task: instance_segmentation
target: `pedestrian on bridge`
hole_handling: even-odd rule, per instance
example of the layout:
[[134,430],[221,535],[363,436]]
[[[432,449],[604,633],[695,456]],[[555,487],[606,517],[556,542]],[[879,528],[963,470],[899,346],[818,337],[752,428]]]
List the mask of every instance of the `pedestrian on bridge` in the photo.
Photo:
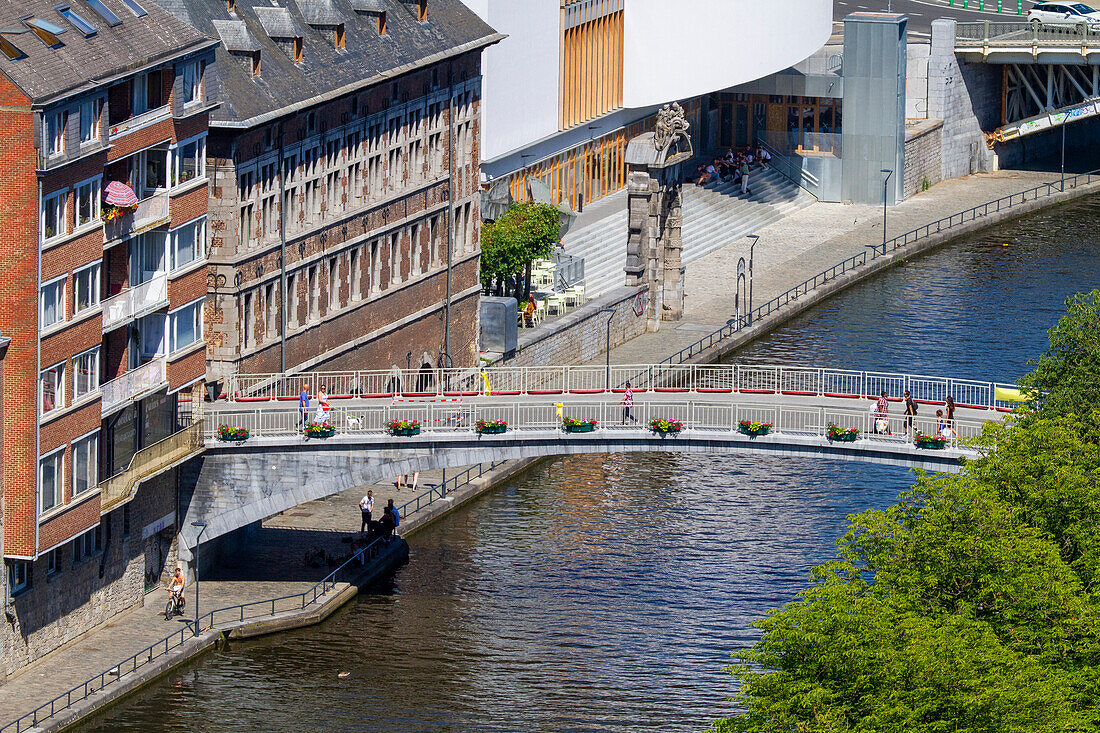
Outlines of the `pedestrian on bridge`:
[[631,384],[628,380],[625,385],[626,388],[623,397],[621,401],[623,413],[622,416],[622,423],[624,426],[628,418],[635,423],[638,421],[632,413],[633,399],[633,393],[631,388]]
[[886,390],[883,390],[875,405],[874,412],[874,434],[882,433],[889,434],[888,407],[888,395]]
[[309,393],[306,385],[303,385],[299,397],[299,425],[303,427],[308,420],[310,401]]
[[917,404],[911,395],[910,391],[904,390],[905,410],[905,424],[907,435],[911,435],[913,430],[915,417],[917,413]]
[[362,515],[362,519],[361,534],[369,525],[371,520],[374,503],[373,492],[369,489],[366,494],[360,501],[359,505]]
[[326,392],[326,386],[322,384],[317,394],[318,405],[315,417],[315,422],[322,424],[327,424],[329,417],[329,407],[328,396]]

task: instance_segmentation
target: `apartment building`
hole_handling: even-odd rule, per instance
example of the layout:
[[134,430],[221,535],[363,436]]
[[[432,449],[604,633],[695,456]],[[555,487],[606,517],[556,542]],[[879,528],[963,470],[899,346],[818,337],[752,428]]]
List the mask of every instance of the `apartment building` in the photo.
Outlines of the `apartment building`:
[[127,474],[136,455],[176,433],[189,414],[193,389],[204,377],[205,221],[208,201],[205,146],[211,105],[204,100],[204,73],[214,59],[214,42],[148,0],[97,0],[60,4],[43,0],[0,1],[0,171],[1,260],[0,319],[3,400],[0,404],[3,455],[0,477],[3,505],[4,603],[7,623],[0,624],[0,668],[7,673],[142,600],[146,578],[155,583],[169,560],[176,495],[174,470],[148,471],[139,492]]
[[457,0],[288,0],[275,4],[250,0],[181,0],[164,6],[220,41],[215,66],[207,72],[206,94],[224,103],[212,113],[206,165],[211,178],[208,331],[208,379],[224,384],[228,375],[314,370],[391,369],[428,371],[442,364],[471,365],[476,361],[479,239],[478,179],[481,50],[501,38]]

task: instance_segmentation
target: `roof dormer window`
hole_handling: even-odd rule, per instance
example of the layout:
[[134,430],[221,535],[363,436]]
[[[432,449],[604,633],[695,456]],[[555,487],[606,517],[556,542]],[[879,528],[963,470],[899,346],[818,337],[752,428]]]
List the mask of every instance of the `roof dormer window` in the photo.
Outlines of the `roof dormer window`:
[[427,19],[427,0],[418,0],[418,22],[425,22]]
[[284,48],[295,63],[302,63],[304,59],[303,40],[304,34],[287,8],[256,6],[254,10],[266,34]]
[[66,31],[64,28],[48,21],[33,16],[23,19],[23,24],[48,46],[54,48],[63,45],[59,39],[58,36]]

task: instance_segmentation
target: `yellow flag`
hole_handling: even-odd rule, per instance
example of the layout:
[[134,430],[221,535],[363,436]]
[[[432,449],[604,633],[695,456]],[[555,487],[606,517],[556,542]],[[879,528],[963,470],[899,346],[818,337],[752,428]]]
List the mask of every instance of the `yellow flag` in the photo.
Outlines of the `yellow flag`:
[[559,420],[563,419],[563,403],[555,403],[556,413]]
[[484,384],[484,395],[491,396],[491,389],[489,380],[487,375],[484,371],[481,374]]

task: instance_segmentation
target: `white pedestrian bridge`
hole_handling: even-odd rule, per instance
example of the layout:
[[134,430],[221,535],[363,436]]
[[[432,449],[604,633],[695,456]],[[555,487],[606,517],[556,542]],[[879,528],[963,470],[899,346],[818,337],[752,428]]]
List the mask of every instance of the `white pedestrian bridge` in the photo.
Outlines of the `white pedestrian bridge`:
[[[617,452],[671,452],[853,460],[941,471],[957,471],[960,460],[981,455],[967,440],[978,435],[987,421],[1002,419],[1020,396],[1015,385],[916,375],[785,366],[665,364],[600,367],[544,367],[473,370],[405,370],[248,376],[231,381],[227,398],[206,405],[202,429],[205,452],[184,469],[192,474],[183,482],[184,540],[193,521],[207,523],[206,540],[306,502],[409,472],[539,456]],[[296,397],[303,387],[312,395],[324,384],[330,397],[329,420],[336,432],[329,438],[304,437]],[[937,434],[939,427],[935,413],[950,395],[957,405],[952,438],[940,449],[915,446],[913,433]],[[652,419],[680,420],[684,426],[678,435],[661,436],[648,427]],[[870,410],[883,390],[891,399],[885,432]],[[220,441],[217,430],[223,425],[248,429],[249,437],[241,442]],[[565,432],[562,418],[596,420],[596,429],[585,433]],[[419,422],[418,435],[393,436],[386,427],[397,420]],[[901,399],[908,389],[920,405],[912,427],[907,424]],[[854,442],[832,441],[827,434],[829,425],[859,430]],[[508,424],[504,434],[479,434],[476,425],[482,420],[503,420]],[[740,429],[743,421],[772,425],[767,435],[749,436]],[[622,403],[628,381],[633,389],[633,421],[624,418]],[[308,420],[314,420],[317,404],[313,399]]]

